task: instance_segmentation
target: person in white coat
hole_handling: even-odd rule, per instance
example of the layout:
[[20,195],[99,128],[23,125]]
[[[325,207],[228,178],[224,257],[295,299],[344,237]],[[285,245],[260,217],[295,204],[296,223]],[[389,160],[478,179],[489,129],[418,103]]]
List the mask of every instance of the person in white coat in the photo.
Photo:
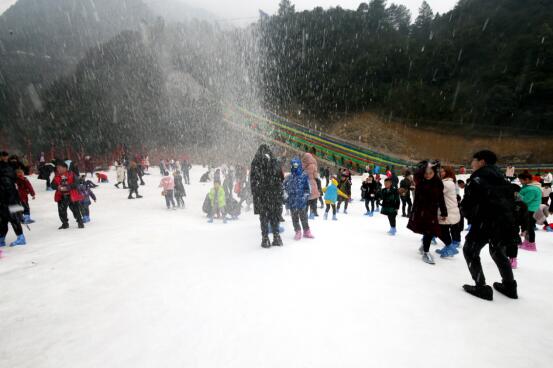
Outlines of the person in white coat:
[[451,257],[458,253],[457,247],[459,247],[461,239],[461,234],[455,229],[459,228],[456,225],[461,221],[461,217],[457,193],[457,182],[453,168],[449,167],[442,167],[440,170],[440,174],[444,187],[444,198],[447,209],[448,217],[439,219],[441,234],[439,238],[445,245],[445,247],[436,251],[442,258]]
[[126,184],[125,186],[126,173],[126,169],[121,163],[117,162],[115,162],[115,166],[117,179],[117,184],[116,182],[115,187],[119,188],[120,183],[121,184],[123,185],[123,189],[127,189]]

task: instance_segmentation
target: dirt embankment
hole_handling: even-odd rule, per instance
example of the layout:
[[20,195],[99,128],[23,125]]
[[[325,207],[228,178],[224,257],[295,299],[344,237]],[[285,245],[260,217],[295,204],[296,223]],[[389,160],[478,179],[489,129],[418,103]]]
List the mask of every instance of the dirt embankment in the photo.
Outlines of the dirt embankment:
[[372,113],[362,113],[341,119],[329,125],[328,133],[365,145],[373,149],[415,160],[427,158],[438,158],[445,162],[455,164],[468,164],[474,152],[481,149],[490,149],[497,153],[503,165],[509,162],[517,164],[525,163],[540,164],[546,164],[553,163],[553,137],[549,136],[541,137],[501,137],[499,133],[497,137],[479,136],[477,132],[472,132],[470,136],[457,132],[438,132],[415,127],[405,124],[394,122],[387,122]]

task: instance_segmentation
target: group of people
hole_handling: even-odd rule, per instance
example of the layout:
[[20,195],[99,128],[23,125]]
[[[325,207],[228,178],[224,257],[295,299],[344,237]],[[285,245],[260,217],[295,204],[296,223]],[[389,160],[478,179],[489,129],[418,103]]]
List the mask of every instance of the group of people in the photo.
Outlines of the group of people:
[[[553,195],[551,191],[552,175],[534,176],[527,172],[521,173],[515,178],[510,166],[505,174],[496,166],[497,158],[493,152],[485,150],[475,153],[471,164],[473,172],[468,181],[458,180],[452,167],[444,166],[438,161],[424,161],[404,172],[401,182],[392,169],[387,168],[383,176],[368,169],[360,189],[367,216],[372,217],[379,212],[387,217],[390,227],[388,234],[394,237],[397,233],[397,217],[401,208],[402,216],[409,219],[407,228],[420,235],[422,244],[419,249],[423,261],[429,264],[436,264],[430,252],[431,244],[438,239],[445,245],[436,251],[443,259],[458,255],[466,220],[468,233],[462,251],[475,284],[463,286],[468,293],[487,300],[493,300],[493,289],[486,284],[480,260],[480,253],[485,244],[489,245],[490,253],[500,272],[503,281],[492,284],[496,290],[512,298],[518,297],[513,271],[518,265],[517,260],[518,250],[536,251],[535,226],[539,224],[545,231],[553,232],[553,226],[546,221],[553,206]],[[217,217],[225,222],[239,217],[244,201],[248,209],[253,203],[254,213],[260,217],[261,247],[282,246],[281,227],[284,211],[291,216],[295,241],[315,238],[309,222],[319,216],[318,209],[324,209],[323,217],[326,221],[332,208],[332,220],[336,221],[342,205],[345,215],[352,198],[352,173],[347,169],[340,169],[334,177],[327,168],[319,169],[316,158],[309,152],[285,162],[275,156],[268,144],[259,146],[249,169],[238,165],[208,170],[200,180],[214,182],[204,201],[203,209],[210,223]],[[80,175],[77,165],[69,160],[41,161],[38,168],[39,178],[47,181],[47,190],[54,190],[62,230],[69,227],[68,213],[70,209],[80,229],[90,220],[90,204],[97,199],[92,190],[98,186],[86,178],[87,174],[93,175],[95,170],[87,163],[85,159],[85,175]],[[9,245],[14,246],[26,244],[22,225],[32,223],[29,198],[35,199],[35,191],[26,176],[30,171],[16,157],[0,152],[0,246],[4,246],[9,223],[14,231],[17,239]],[[185,185],[190,183],[190,163],[185,160],[161,160],[160,165],[162,194],[168,209],[184,208]],[[138,193],[139,184],[144,185],[145,168],[142,161],[129,160],[124,157],[115,164],[117,184],[129,189],[129,199],[142,198]]]
[[[467,181],[457,180],[454,168],[441,165],[439,161],[422,161],[412,170],[406,170],[401,181],[388,167],[383,182],[379,174],[374,175],[369,169],[361,188],[361,198],[365,203],[366,215],[372,217],[375,212],[380,212],[388,217],[390,229],[387,233],[393,236],[397,234],[396,219],[401,207],[403,217],[409,218],[407,228],[423,237],[419,249],[423,261],[429,264],[436,264],[429,248],[438,238],[444,243],[444,247],[435,251],[443,258],[453,257],[458,254],[462,241],[461,235],[467,220],[468,226],[463,253],[475,285],[464,285],[465,291],[481,299],[493,300],[493,289],[486,284],[480,260],[480,252],[485,245],[489,245],[490,253],[500,272],[503,281],[493,284],[494,289],[511,298],[518,298],[517,285],[512,272],[518,267],[517,259],[518,249],[536,252],[535,235],[535,223],[543,225],[545,231],[553,231],[552,225],[546,222],[553,199],[551,191],[551,173],[541,177],[525,172],[518,174],[518,183],[512,183],[516,179],[507,176],[497,167],[497,157],[492,151],[485,150],[476,152],[471,163],[472,174]],[[260,145],[251,165],[250,178],[255,213],[259,215],[261,230],[261,247],[283,246],[279,231],[283,208],[290,212],[295,233],[294,239],[314,238],[308,222],[318,215],[316,211],[318,200],[326,204],[325,220],[332,207],[334,221],[343,202],[347,214],[347,205],[351,200],[351,173],[347,170],[340,170],[337,176],[329,178],[327,185],[321,189],[320,180],[324,171],[318,171],[314,157],[309,152],[290,160],[290,174],[285,178],[281,164],[267,145]],[[272,243],[269,238],[270,233],[274,234]]]

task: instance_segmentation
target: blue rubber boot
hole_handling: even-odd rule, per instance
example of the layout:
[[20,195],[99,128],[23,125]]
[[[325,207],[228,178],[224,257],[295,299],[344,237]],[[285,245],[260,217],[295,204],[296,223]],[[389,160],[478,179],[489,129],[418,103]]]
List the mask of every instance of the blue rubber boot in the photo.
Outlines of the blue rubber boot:
[[455,248],[458,249],[460,246],[460,242],[456,241],[453,241],[451,245]]
[[377,207],[374,212],[378,212],[376,213],[380,212],[380,209]]
[[333,221],[337,221],[338,220],[336,216],[337,215],[333,215],[332,219]]
[[549,233],[553,232],[553,228],[550,227],[552,226],[547,226],[546,228],[546,232],[550,232]]
[[435,237],[433,237],[431,243],[433,245],[437,245],[437,241]]
[[324,220],[328,220],[328,213],[325,213],[323,217]]
[[21,245],[25,245],[26,243],[25,237],[22,233],[21,235],[19,235],[15,241],[10,244],[10,247],[13,247]]
[[309,220],[314,220],[315,218],[315,214],[313,213],[312,212],[309,216]]
[[0,247],[2,247],[6,246],[5,239],[5,237],[0,237]]
[[373,217],[374,215],[373,211],[372,213],[371,211],[369,214],[369,217]]
[[213,223],[214,219],[213,221],[213,218],[209,218],[207,222],[209,223]]
[[223,217],[223,223],[226,224],[227,224],[228,221],[226,217],[227,216]]
[[397,232],[396,228],[394,227],[392,227],[387,233],[391,236],[395,236]]
[[365,216],[371,216],[371,212],[369,211],[365,213]]

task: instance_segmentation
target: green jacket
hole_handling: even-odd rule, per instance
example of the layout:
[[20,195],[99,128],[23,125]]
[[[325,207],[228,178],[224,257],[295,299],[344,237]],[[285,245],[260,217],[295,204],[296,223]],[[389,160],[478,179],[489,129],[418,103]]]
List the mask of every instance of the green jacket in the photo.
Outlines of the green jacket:
[[381,214],[386,215],[397,215],[398,210],[400,206],[400,198],[398,190],[393,187],[389,189],[384,189],[381,191],[382,203],[382,207]]
[[[226,201],[224,189],[221,187],[219,187],[217,195],[215,192],[215,188],[212,188],[209,193],[209,200],[210,198],[212,208],[224,208],[226,205]],[[217,204],[215,204],[215,199],[217,196]]]
[[533,212],[538,211],[540,206],[542,202],[542,192],[539,183],[533,182],[531,184],[523,186],[520,192],[520,196],[523,201],[528,207],[528,211]]

